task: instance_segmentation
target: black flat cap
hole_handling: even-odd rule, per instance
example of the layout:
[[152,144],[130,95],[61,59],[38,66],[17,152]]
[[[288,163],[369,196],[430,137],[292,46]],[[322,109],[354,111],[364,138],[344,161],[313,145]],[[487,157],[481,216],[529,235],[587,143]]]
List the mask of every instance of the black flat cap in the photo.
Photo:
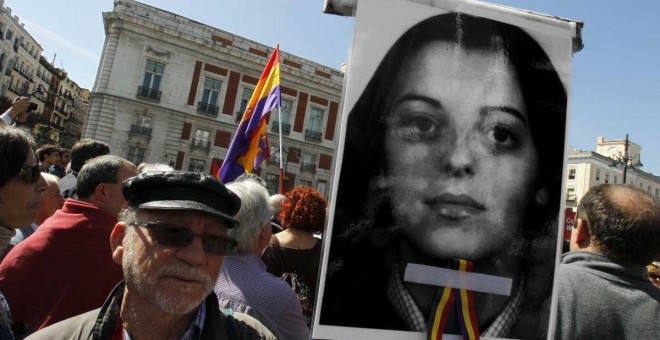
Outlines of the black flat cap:
[[228,222],[227,228],[234,228],[239,226],[238,221],[233,218],[239,210],[241,205],[241,200],[236,194],[229,190],[219,181],[213,177],[201,173],[182,171],[149,171],[127,179],[123,182],[122,189],[123,194],[131,207],[142,209],[159,210],[177,210],[196,211],[219,217]]

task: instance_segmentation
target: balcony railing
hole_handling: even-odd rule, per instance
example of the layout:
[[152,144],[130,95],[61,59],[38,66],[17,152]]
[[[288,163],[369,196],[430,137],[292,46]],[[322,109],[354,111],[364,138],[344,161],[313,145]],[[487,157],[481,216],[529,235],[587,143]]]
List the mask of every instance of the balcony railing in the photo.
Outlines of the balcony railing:
[[205,139],[197,138],[193,138],[192,141],[192,147],[206,150],[210,150],[211,146],[211,142]]
[[203,102],[198,102],[198,106],[197,110],[198,112],[217,117],[219,109],[219,107],[218,106]]
[[270,156],[267,160],[267,164],[279,164],[279,161],[280,155],[276,153],[272,154]]
[[301,165],[301,169],[302,171],[315,172],[316,170],[316,164],[312,163],[307,163],[303,162]]
[[158,91],[158,89],[151,88],[139,86],[138,89],[137,96],[140,97],[149,99],[157,101],[160,101],[161,95],[161,91]]
[[[282,134],[287,135],[289,135],[290,131],[291,125],[287,123],[282,123]],[[271,132],[276,133],[280,132],[279,131],[279,122],[277,121],[273,121],[271,124]]]
[[131,125],[130,133],[136,135],[138,135],[150,137],[152,133],[152,128],[136,125]]
[[319,142],[323,141],[322,140],[322,134],[321,132],[312,130],[306,129],[305,134],[305,139],[308,140]]

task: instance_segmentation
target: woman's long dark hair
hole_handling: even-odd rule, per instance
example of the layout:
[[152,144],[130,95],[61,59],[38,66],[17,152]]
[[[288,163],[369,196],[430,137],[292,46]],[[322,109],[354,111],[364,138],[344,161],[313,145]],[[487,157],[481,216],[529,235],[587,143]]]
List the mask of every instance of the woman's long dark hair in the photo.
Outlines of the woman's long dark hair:
[[[383,117],[387,109],[386,104],[393,91],[392,86],[407,56],[412,54],[428,42],[441,40],[455,43],[466,49],[504,50],[510,63],[515,68],[528,113],[532,138],[539,159],[536,189],[544,187],[548,190],[548,204],[543,207],[531,202],[526,211],[520,211],[524,216],[519,233],[529,243],[546,235],[555,228],[560,205],[567,100],[566,92],[557,72],[541,46],[527,33],[518,27],[488,19],[457,13],[450,13],[432,17],[415,25],[399,38],[385,56],[347,118],[345,144],[337,194],[324,302],[343,310],[338,313],[346,313],[346,307],[330,301],[337,298],[341,284],[333,286],[333,274],[342,272],[347,265],[354,268],[353,274],[338,275],[337,280],[343,280],[349,277],[354,288],[359,275],[359,270],[372,267],[383,255],[382,250],[387,248],[393,235],[392,230],[388,230],[393,224],[387,189],[380,190],[375,182],[385,169],[385,159],[383,147],[386,129]],[[325,306],[321,316],[321,321],[335,319],[324,313],[335,308]],[[374,290],[375,286],[364,288]]]

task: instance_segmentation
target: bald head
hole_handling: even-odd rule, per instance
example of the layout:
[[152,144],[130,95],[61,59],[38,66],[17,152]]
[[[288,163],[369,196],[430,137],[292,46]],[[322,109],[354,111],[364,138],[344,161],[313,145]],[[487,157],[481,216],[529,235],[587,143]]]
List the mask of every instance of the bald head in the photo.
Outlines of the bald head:
[[656,202],[642,190],[626,185],[603,184],[591,188],[580,201],[578,207],[578,219],[582,219],[589,232],[589,241],[598,251],[610,257],[641,264],[648,264],[660,255],[660,208]]
[[61,208],[64,202],[64,199],[60,192],[60,189],[58,184],[59,178],[54,175],[42,172],[41,175],[46,181],[48,185],[48,188],[44,197],[39,207],[37,218],[35,222],[37,225],[41,225],[44,220],[45,220],[54,214],[56,210]]

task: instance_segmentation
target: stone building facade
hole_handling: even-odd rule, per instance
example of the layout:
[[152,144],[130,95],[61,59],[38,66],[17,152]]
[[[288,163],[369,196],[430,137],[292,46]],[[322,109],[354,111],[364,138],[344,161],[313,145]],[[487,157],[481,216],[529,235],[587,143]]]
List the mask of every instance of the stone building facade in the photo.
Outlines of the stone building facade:
[[[112,153],[126,158],[137,164],[144,162],[169,164],[178,169],[210,173],[221,164],[248,100],[274,48],[151,6],[130,0],[117,0],[112,12],[103,13],[106,38],[94,88],[91,94],[89,114],[82,136],[109,142]],[[282,129],[285,175],[284,191],[300,185],[314,187],[330,198],[330,186],[340,119],[339,106],[343,82],[343,72],[285,52],[285,46],[280,52],[282,96]],[[272,157],[255,172],[265,179],[272,194],[277,191],[280,144],[277,112],[272,111],[268,128]]]
[[626,177],[625,184],[635,186],[643,190],[660,202],[660,177],[640,169],[641,146],[625,140],[606,140],[602,137],[598,137],[596,151],[570,150],[568,157],[567,175],[565,188],[566,208],[575,211],[580,198],[593,186],[605,183],[623,184],[623,164],[612,162],[624,151],[626,141],[628,145],[628,156],[630,160],[626,169]]

